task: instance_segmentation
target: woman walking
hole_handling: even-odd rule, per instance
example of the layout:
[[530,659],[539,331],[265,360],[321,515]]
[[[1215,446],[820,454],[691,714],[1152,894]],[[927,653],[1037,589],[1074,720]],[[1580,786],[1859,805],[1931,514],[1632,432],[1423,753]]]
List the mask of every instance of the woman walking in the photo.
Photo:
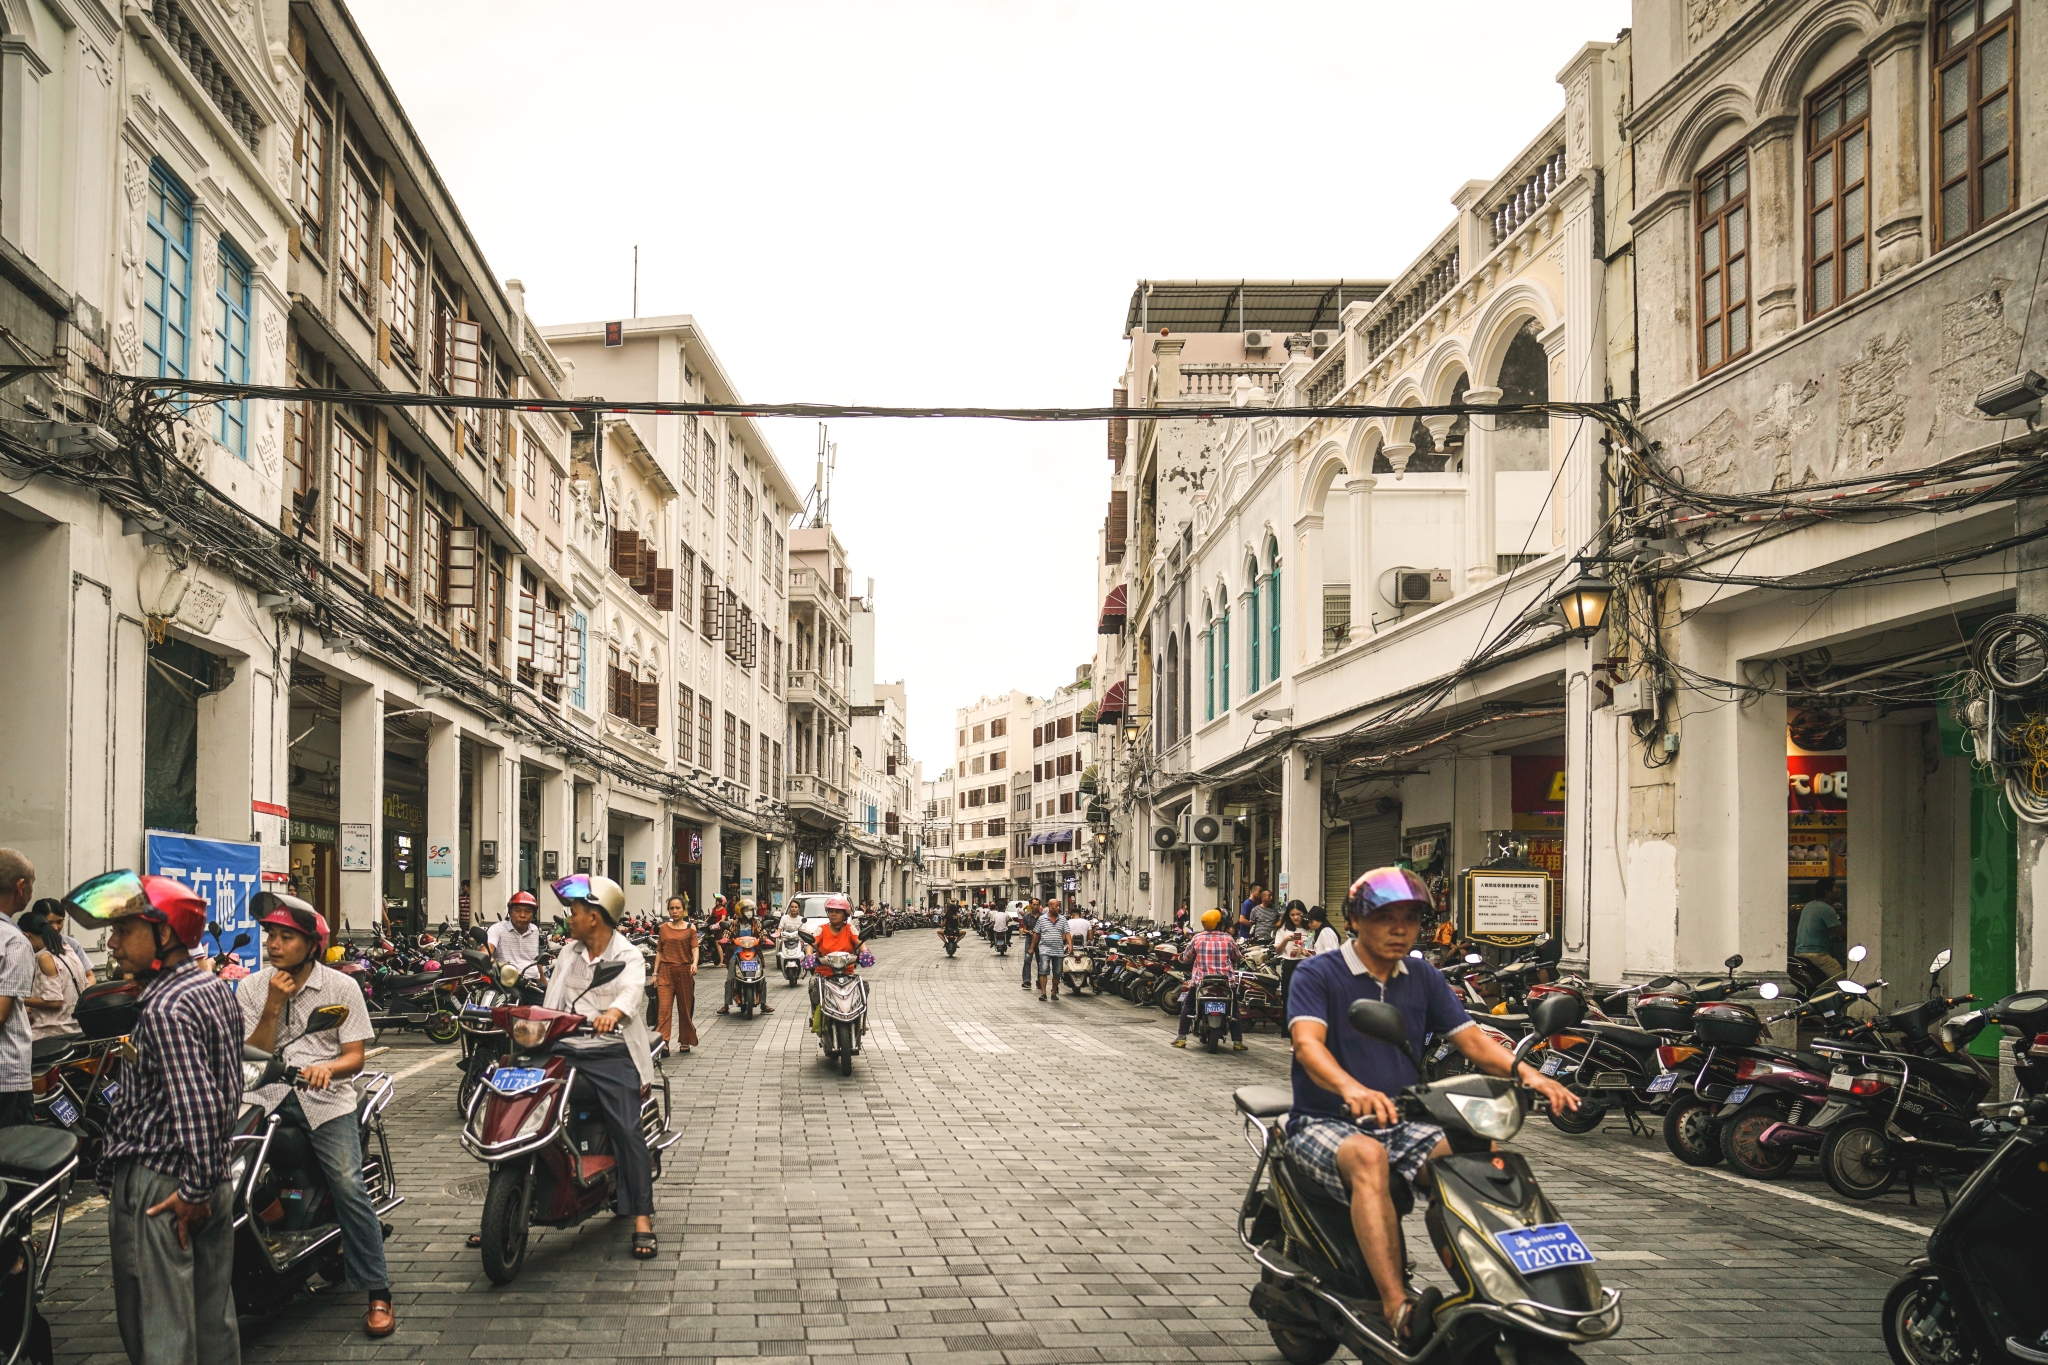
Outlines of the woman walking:
[[1309,938],[1306,907],[1300,900],[1289,902],[1284,918],[1274,934],[1274,947],[1280,960],[1281,993],[1283,1012],[1291,986],[1291,978],[1300,961],[1309,956]]
[[[685,903],[681,897],[671,897],[667,906],[669,918],[657,929],[656,978],[657,1023],[660,1034],[677,1052],[686,1053],[699,1041],[693,1022],[695,977],[698,969],[698,932],[689,919]],[[671,1030],[672,1010],[679,1019],[679,1029],[673,1034]]]

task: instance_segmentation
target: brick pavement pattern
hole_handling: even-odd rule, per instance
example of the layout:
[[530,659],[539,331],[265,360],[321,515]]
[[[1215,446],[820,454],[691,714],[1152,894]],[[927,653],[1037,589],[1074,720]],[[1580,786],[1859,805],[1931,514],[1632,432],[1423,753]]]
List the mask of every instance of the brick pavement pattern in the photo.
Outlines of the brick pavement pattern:
[[[1043,1002],[1015,986],[1015,965],[970,937],[951,961],[928,929],[877,941],[869,1042],[848,1079],[820,1065],[799,990],[775,988],[776,1015],[745,1021],[700,1009],[701,1048],[667,1063],[683,1137],[655,1188],[662,1256],[648,1264],[629,1259],[629,1224],[601,1216],[572,1231],[537,1230],[522,1277],[505,1290],[491,1286],[464,1237],[476,1227],[486,1171],[455,1142],[454,1052],[403,1035],[373,1064],[403,1078],[388,1117],[402,1192],[388,1251],[400,1331],[381,1343],[360,1335],[361,1299],[347,1292],[306,1295],[280,1313],[243,1320],[244,1359],[254,1362],[386,1360],[799,1362],[858,1358],[864,1365],[1041,1365],[1052,1362],[1279,1361],[1264,1328],[1246,1307],[1256,1269],[1237,1243],[1232,1220],[1253,1164],[1228,1098],[1237,1085],[1285,1079],[1288,1049],[1271,1030],[1251,1034],[1246,1055],[1172,1050],[1173,1020],[1109,996]],[[1876,1315],[1883,1295],[1938,1213],[1938,1195],[1910,1208],[1902,1195],[1846,1210],[1806,1162],[1775,1186],[1685,1168],[1614,1120],[1602,1135],[1567,1139],[1538,1119],[1518,1139],[1556,1203],[1601,1258],[1604,1278],[1625,1291],[1623,1335],[1584,1351],[1588,1359],[1875,1365],[1885,1359]],[[48,1310],[62,1361],[119,1362],[102,1211],[88,1204],[66,1229]],[[1441,1283],[1418,1212],[1406,1229],[1423,1274]]]

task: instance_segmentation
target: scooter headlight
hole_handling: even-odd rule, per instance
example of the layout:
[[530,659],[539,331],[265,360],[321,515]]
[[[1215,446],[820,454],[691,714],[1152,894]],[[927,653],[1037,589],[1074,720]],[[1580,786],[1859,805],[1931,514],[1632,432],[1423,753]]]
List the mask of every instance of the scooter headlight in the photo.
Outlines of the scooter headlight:
[[1457,1227],[1454,1235],[1460,1254],[1478,1289],[1495,1303],[1506,1304],[1523,1299],[1525,1294],[1515,1276],[1485,1242],[1467,1228]]
[[1511,1090],[1499,1096],[1483,1096],[1452,1093],[1445,1096],[1470,1129],[1479,1136],[1497,1141],[1511,1139],[1519,1130],[1523,1118],[1517,1095]]
[[514,1021],[510,1030],[513,1041],[520,1047],[526,1049],[538,1048],[547,1041],[551,1026],[546,1020],[522,1019]]
[[543,1100],[536,1100],[514,1134],[515,1141],[528,1139],[539,1133],[548,1120],[550,1104]]

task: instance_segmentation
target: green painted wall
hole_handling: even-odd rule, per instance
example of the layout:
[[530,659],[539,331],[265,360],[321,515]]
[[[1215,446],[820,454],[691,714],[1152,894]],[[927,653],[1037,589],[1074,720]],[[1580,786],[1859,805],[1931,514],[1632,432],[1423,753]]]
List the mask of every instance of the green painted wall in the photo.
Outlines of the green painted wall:
[[[1994,775],[1979,769],[1972,774],[1970,822],[1971,865],[1970,888],[1970,992],[1988,1004],[2016,990],[2017,842],[2015,818]],[[1971,1045],[1971,1051],[1983,1058],[1998,1055],[1999,1031],[1987,1028]]]

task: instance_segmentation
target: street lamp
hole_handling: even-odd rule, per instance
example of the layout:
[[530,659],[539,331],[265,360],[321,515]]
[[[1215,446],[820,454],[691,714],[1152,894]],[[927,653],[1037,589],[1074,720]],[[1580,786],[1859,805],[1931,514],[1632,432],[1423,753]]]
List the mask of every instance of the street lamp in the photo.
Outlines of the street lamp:
[[1562,614],[1568,633],[1576,638],[1585,639],[1597,634],[1602,628],[1612,594],[1612,586],[1604,579],[1583,570],[1579,577],[1559,591],[1552,599],[1552,605]]

